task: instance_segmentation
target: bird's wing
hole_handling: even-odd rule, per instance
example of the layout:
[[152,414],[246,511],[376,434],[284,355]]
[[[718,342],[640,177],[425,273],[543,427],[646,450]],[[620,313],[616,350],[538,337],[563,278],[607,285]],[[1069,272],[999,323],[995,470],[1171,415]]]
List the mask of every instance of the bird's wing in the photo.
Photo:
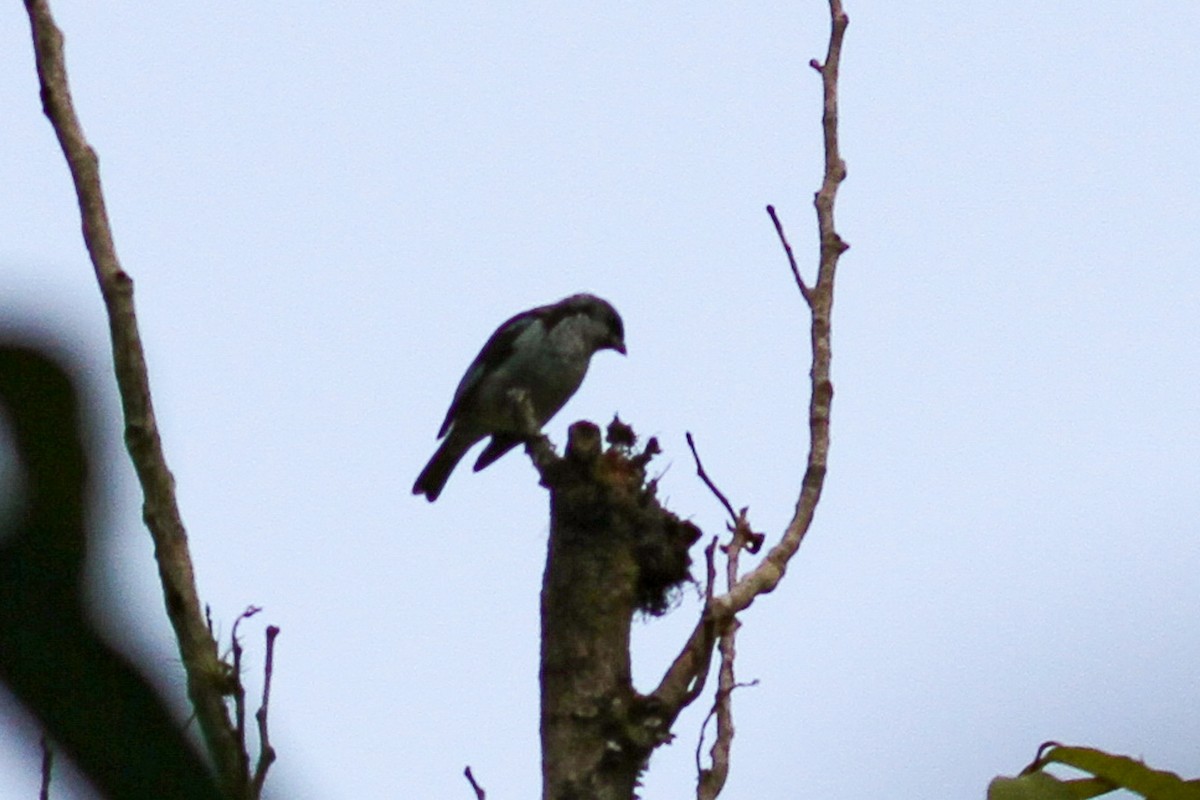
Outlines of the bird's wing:
[[517,339],[532,325],[542,320],[548,307],[539,307],[516,315],[505,322],[493,333],[466,371],[457,388],[449,410],[438,434],[439,438],[445,436],[461,409],[470,406],[484,378],[495,371],[512,356]]

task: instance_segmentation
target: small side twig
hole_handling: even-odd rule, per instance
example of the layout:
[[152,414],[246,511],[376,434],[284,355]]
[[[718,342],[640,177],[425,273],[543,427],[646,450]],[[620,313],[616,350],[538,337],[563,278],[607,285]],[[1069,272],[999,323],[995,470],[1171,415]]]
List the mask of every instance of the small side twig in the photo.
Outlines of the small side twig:
[[810,290],[800,273],[794,253],[785,233],[781,222],[773,205],[767,204],[766,209],[774,225],[778,236],[787,256],[791,270],[800,292],[807,304],[811,307],[813,302]]
[[245,689],[241,679],[242,671],[241,666],[243,651],[238,634],[238,629],[242,621],[255,615],[261,611],[260,607],[250,606],[235,620],[232,630],[231,639],[232,662],[231,687],[234,698],[235,714],[235,730],[243,761],[243,770],[248,769],[248,750],[246,746],[245,706]]
[[49,792],[52,774],[53,752],[47,737],[43,734],[40,740],[40,744],[42,752],[41,771],[41,782],[39,796],[39,800],[49,800],[50,794]]
[[765,539],[764,535],[751,530],[747,517],[748,507],[744,507],[740,513],[734,511],[731,503],[710,478],[704,468],[700,458],[691,433],[687,431],[686,440],[695,461],[698,475],[723,505],[729,514],[732,523],[727,528],[736,535],[742,536],[738,547],[744,546],[752,554],[758,553]]
[[252,792],[251,797],[260,798],[268,769],[276,759],[276,753],[270,742],[268,726],[268,717],[271,685],[272,681],[275,639],[281,631],[279,627],[271,625],[266,628],[266,647],[263,691],[261,704],[255,715],[259,736],[259,756],[251,783]]
[[486,793],[476,780],[473,774],[470,766],[467,766],[464,771],[465,776],[475,793],[477,800],[486,800]]
[[737,515],[728,499],[716,486],[710,478],[704,468],[696,448],[693,436],[690,431],[685,434],[686,440],[695,461],[698,476],[708,487],[726,509],[730,517],[731,521],[736,521]]

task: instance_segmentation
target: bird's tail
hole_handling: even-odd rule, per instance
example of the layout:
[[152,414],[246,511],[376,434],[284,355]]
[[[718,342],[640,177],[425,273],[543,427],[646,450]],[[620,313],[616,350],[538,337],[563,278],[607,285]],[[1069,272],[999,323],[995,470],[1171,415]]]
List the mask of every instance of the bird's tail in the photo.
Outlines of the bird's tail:
[[476,441],[469,438],[458,437],[452,432],[446,437],[418,477],[413,487],[413,494],[424,494],[429,502],[433,502],[440,494],[454,468]]

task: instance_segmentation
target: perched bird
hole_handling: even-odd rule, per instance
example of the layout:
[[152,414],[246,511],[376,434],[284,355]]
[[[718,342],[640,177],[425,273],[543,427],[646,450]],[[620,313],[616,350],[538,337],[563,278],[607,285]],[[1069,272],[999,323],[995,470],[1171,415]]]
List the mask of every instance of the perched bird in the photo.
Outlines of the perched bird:
[[590,294],[576,294],[553,304],[533,308],[510,318],[493,333],[462,377],[437,437],[445,439],[416,480],[412,493],[425,495],[431,503],[438,497],[455,466],[478,441],[492,437],[473,467],[476,472],[488,466],[526,438],[514,395],[525,393],[539,429],[557,413],[581,385],[593,354],[605,348],[626,354],[623,323],[615,309],[605,300]]

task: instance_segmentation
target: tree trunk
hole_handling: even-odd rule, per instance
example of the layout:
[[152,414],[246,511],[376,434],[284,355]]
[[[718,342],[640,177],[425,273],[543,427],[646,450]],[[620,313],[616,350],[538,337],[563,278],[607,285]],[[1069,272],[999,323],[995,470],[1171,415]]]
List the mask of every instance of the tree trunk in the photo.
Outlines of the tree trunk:
[[637,693],[632,686],[629,646],[631,621],[637,610],[660,615],[668,606],[667,598],[683,581],[690,580],[688,550],[700,531],[663,510],[643,483],[646,455],[630,458],[627,446],[615,446],[601,453],[599,429],[589,422],[573,425],[566,458],[545,476],[551,492],[551,523],[549,551],[541,599],[542,635],[541,674],[542,706],[543,800],[631,800],[650,752],[669,737],[666,718],[656,710],[654,701]]

